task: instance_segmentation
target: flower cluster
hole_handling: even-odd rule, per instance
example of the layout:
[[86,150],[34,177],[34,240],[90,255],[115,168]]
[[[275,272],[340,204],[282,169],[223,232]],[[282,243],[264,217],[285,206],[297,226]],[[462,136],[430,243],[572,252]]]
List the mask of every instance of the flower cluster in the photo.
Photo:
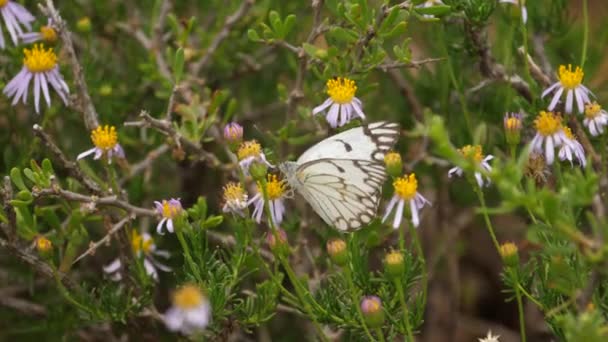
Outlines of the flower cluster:
[[[481,145],[467,145],[462,147],[459,151],[463,157],[471,161],[476,165],[481,168],[487,171],[491,171],[492,169],[488,162],[494,158],[492,155],[483,156],[482,149]],[[484,179],[482,175],[479,171],[475,171],[474,176],[479,187],[490,184],[490,179],[488,178]],[[451,177],[454,175],[461,176],[464,172],[463,168],[457,167],[452,167],[448,172],[448,176]]]
[[570,129],[562,124],[562,118],[558,115],[552,112],[541,111],[535,120],[534,125],[536,130],[536,134],[530,143],[533,151],[543,155],[548,165],[553,163],[555,156],[555,148],[559,148],[558,157],[562,160],[569,160],[572,164],[573,156],[579,161],[580,165],[585,166],[586,162],[584,150],[581,144],[575,138]]

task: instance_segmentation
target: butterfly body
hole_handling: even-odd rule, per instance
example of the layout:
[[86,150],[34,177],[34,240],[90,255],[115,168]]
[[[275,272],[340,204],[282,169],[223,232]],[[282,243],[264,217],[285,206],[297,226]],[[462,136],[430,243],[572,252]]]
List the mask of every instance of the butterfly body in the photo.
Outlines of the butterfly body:
[[278,166],[292,188],[304,197],[318,215],[328,224],[342,231],[356,230],[371,222],[375,216],[379,201],[381,187],[387,177],[383,163],[384,156],[394,145],[399,136],[399,124],[384,122],[376,122],[350,129],[330,137],[316,144],[301,155],[296,162],[285,162]]

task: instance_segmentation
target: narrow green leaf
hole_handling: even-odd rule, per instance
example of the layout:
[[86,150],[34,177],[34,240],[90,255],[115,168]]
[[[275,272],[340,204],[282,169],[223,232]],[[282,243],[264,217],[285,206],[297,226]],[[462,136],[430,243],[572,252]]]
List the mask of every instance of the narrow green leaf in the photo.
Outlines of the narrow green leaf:
[[21,172],[18,168],[12,168],[10,172],[10,175],[11,179],[16,186],[21,190],[27,190],[27,188],[24,183],[23,180]]
[[183,73],[184,63],[184,52],[182,48],[178,48],[175,54],[174,60],[173,69],[175,84],[178,84],[180,81]]

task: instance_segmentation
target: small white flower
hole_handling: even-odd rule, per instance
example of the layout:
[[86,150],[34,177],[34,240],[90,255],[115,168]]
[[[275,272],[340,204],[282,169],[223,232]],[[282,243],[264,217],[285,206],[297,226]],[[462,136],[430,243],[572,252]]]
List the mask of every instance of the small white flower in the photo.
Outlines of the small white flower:
[[354,81],[347,78],[339,78],[329,79],[326,84],[327,89],[328,99],[320,105],[313,109],[312,114],[315,115],[324,111],[329,108],[326,116],[326,120],[332,128],[340,127],[346,124],[355,117],[365,118],[362,108],[362,103],[355,95],[357,87]]
[[182,213],[183,209],[179,198],[177,199],[172,198],[168,201],[163,199],[162,202],[156,201],[154,202],[156,211],[162,218],[160,222],[158,223],[156,228],[158,234],[162,235],[164,234],[162,230],[163,226],[166,224],[167,229],[170,233],[174,233],[174,224],[173,219]]
[[[157,269],[166,272],[171,272],[171,268],[156,260],[153,256],[158,256],[167,259],[170,257],[170,252],[163,250],[158,250],[155,245],[152,237],[149,233],[144,233],[140,235],[137,231],[133,230],[131,240],[132,248],[135,255],[139,257],[144,256],[143,263],[147,275],[158,281],[158,274]],[[109,264],[103,267],[104,272],[109,275],[111,280],[118,281],[122,280],[122,264],[120,258],[118,258]]]
[[[4,23],[14,44],[17,45],[19,36],[21,36],[24,32],[22,26],[28,31],[31,31],[31,22],[35,21],[35,18],[28,10],[18,3],[10,0],[0,0],[0,12],[4,20]],[[5,49],[5,43],[4,36],[0,27],[0,48]]]
[[597,136],[604,133],[604,126],[608,125],[608,113],[596,102],[585,104],[585,115],[586,117],[583,121],[584,126],[588,128],[589,131],[592,136]]
[[261,148],[261,146],[255,139],[250,141],[246,141],[241,144],[237,152],[237,156],[239,160],[239,164],[245,175],[249,175],[249,167],[255,162],[264,164],[268,167],[274,167],[274,165],[270,164],[267,160]]
[[[458,150],[462,155],[467,158],[471,158],[482,168],[487,171],[491,171],[492,169],[491,165],[488,163],[494,158],[491,154],[484,157],[482,153],[482,147],[479,145],[467,145]],[[474,176],[479,187],[488,186],[492,183],[489,178],[484,179],[481,173],[476,171],[474,172]],[[464,171],[461,167],[452,167],[448,172],[448,177],[452,177],[453,175],[462,176]]]
[[582,69],[578,66],[573,72],[571,65],[566,66],[561,64],[558,74],[559,81],[543,91],[542,96],[543,98],[551,92],[555,92],[547,110],[552,112],[555,108],[563,93],[566,92],[565,112],[569,114],[572,113],[574,98],[576,102],[579,113],[584,113],[584,104],[590,102],[589,95],[593,95],[590,90],[583,85],[582,82],[584,74]]
[[573,157],[577,159],[579,163],[582,167],[586,167],[586,159],[584,149],[582,145],[578,142],[572,133],[569,127],[564,127],[563,129],[566,137],[559,151],[558,158],[563,161],[568,160],[573,166]]
[[492,330],[489,330],[485,338],[478,338],[478,341],[481,342],[500,342],[499,339],[500,335],[493,335],[491,331]]
[[544,155],[547,165],[551,165],[554,160],[555,148],[561,146],[567,138],[562,125],[560,116],[556,115],[552,112],[541,111],[536,119],[535,118],[534,124],[537,132],[531,142],[532,151]]
[[232,213],[242,217],[244,216],[244,212],[248,205],[248,196],[243,189],[240,184],[229,182],[224,188],[223,198],[224,202],[222,209],[223,213]]
[[94,153],[94,159],[97,160],[106,155],[109,165],[115,155],[121,158],[125,158],[124,152],[118,141],[118,137],[114,126],[104,125],[106,126],[99,126],[91,132],[91,139],[95,147],[79,154],[77,160],[84,158]]
[[166,325],[169,330],[182,332],[184,334],[190,334],[204,330],[211,321],[211,306],[208,300],[199,288],[194,285],[186,285],[174,292],[173,299],[173,306],[165,313],[163,318]]
[[528,16],[527,9],[525,5],[525,0],[504,0],[499,0],[499,3],[507,3],[512,4],[519,7],[520,5],[520,1],[521,1],[521,15],[523,23],[526,24],[527,22]]
[[413,173],[408,176],[400,177],[393,182],[394,192],[395,192],[386,209],[382,221],[385,222],[395,207],[396,207],[392,226],[395,230],[400,226],[403,217],[403,213],[406,202],[409,203],[409,207],[413,226],[418,227],[420,222],[419,215],[419,210],[428,204],[432,204],[427,199],[417,192],[418,183],[415,174]]
[[[268,198],[270,211],[274,225],[281,225],[285,211],[284,199],[286,195],[286,182],[283,180],[279,181],[276,175],[269,175],[266,184],[266,190]],[[257,224],[261,222],[262,215],[264,211],[264,199],[262,191],[262,184],[258,181],[256,195],[249,200],[248,205],[254,204],[254,210],[251,217],[256,220]]]

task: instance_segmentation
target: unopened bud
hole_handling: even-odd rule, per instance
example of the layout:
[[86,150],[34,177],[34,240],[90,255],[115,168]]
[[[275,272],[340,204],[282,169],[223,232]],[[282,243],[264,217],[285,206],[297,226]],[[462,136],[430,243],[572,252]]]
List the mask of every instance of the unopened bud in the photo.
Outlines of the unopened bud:
[[506,141],[510,145],[518,145],[521,139],[522,121],[522,115],[518,113],[506,113],[503,120]]
[[514,266],[518,264],[519,260],[518,253],[518,249],[517,247],[514,243],[508,242],[501,245],[500,245],[499,249],[499,253],[505,264],[509,266]]
[[362,313],[368,326],[371,328],[378,328],[382,326],[384,322],[385,316],[380,298],[376,296],[367,296],[362,299],[360,304]]
[[333,239],[327,242],[327,251],[332,261],[337,265],[341,266],[345,265],[348,261],[348,255],[347,246],[345,241],[341,239]]
[[269,231],[266,237],[266,241],[269,247],[273,251],[281,251],[285,249],[288,245],[288,240],[286,232],[282,229],[279,228],[275,231]]
[[385,155],[384,159],[387,172],[390,176],[395,177],[399,177],[402,173],[403,164],[402,162],[401,155],[398,153],[394,152],[390,152]]
[[385,270],[386,274],[393,278],[400,277],[403,273],[405,269],[404,261],[404,257],[402,253],[398,251],[392,251],[387,253],[384,259]]

